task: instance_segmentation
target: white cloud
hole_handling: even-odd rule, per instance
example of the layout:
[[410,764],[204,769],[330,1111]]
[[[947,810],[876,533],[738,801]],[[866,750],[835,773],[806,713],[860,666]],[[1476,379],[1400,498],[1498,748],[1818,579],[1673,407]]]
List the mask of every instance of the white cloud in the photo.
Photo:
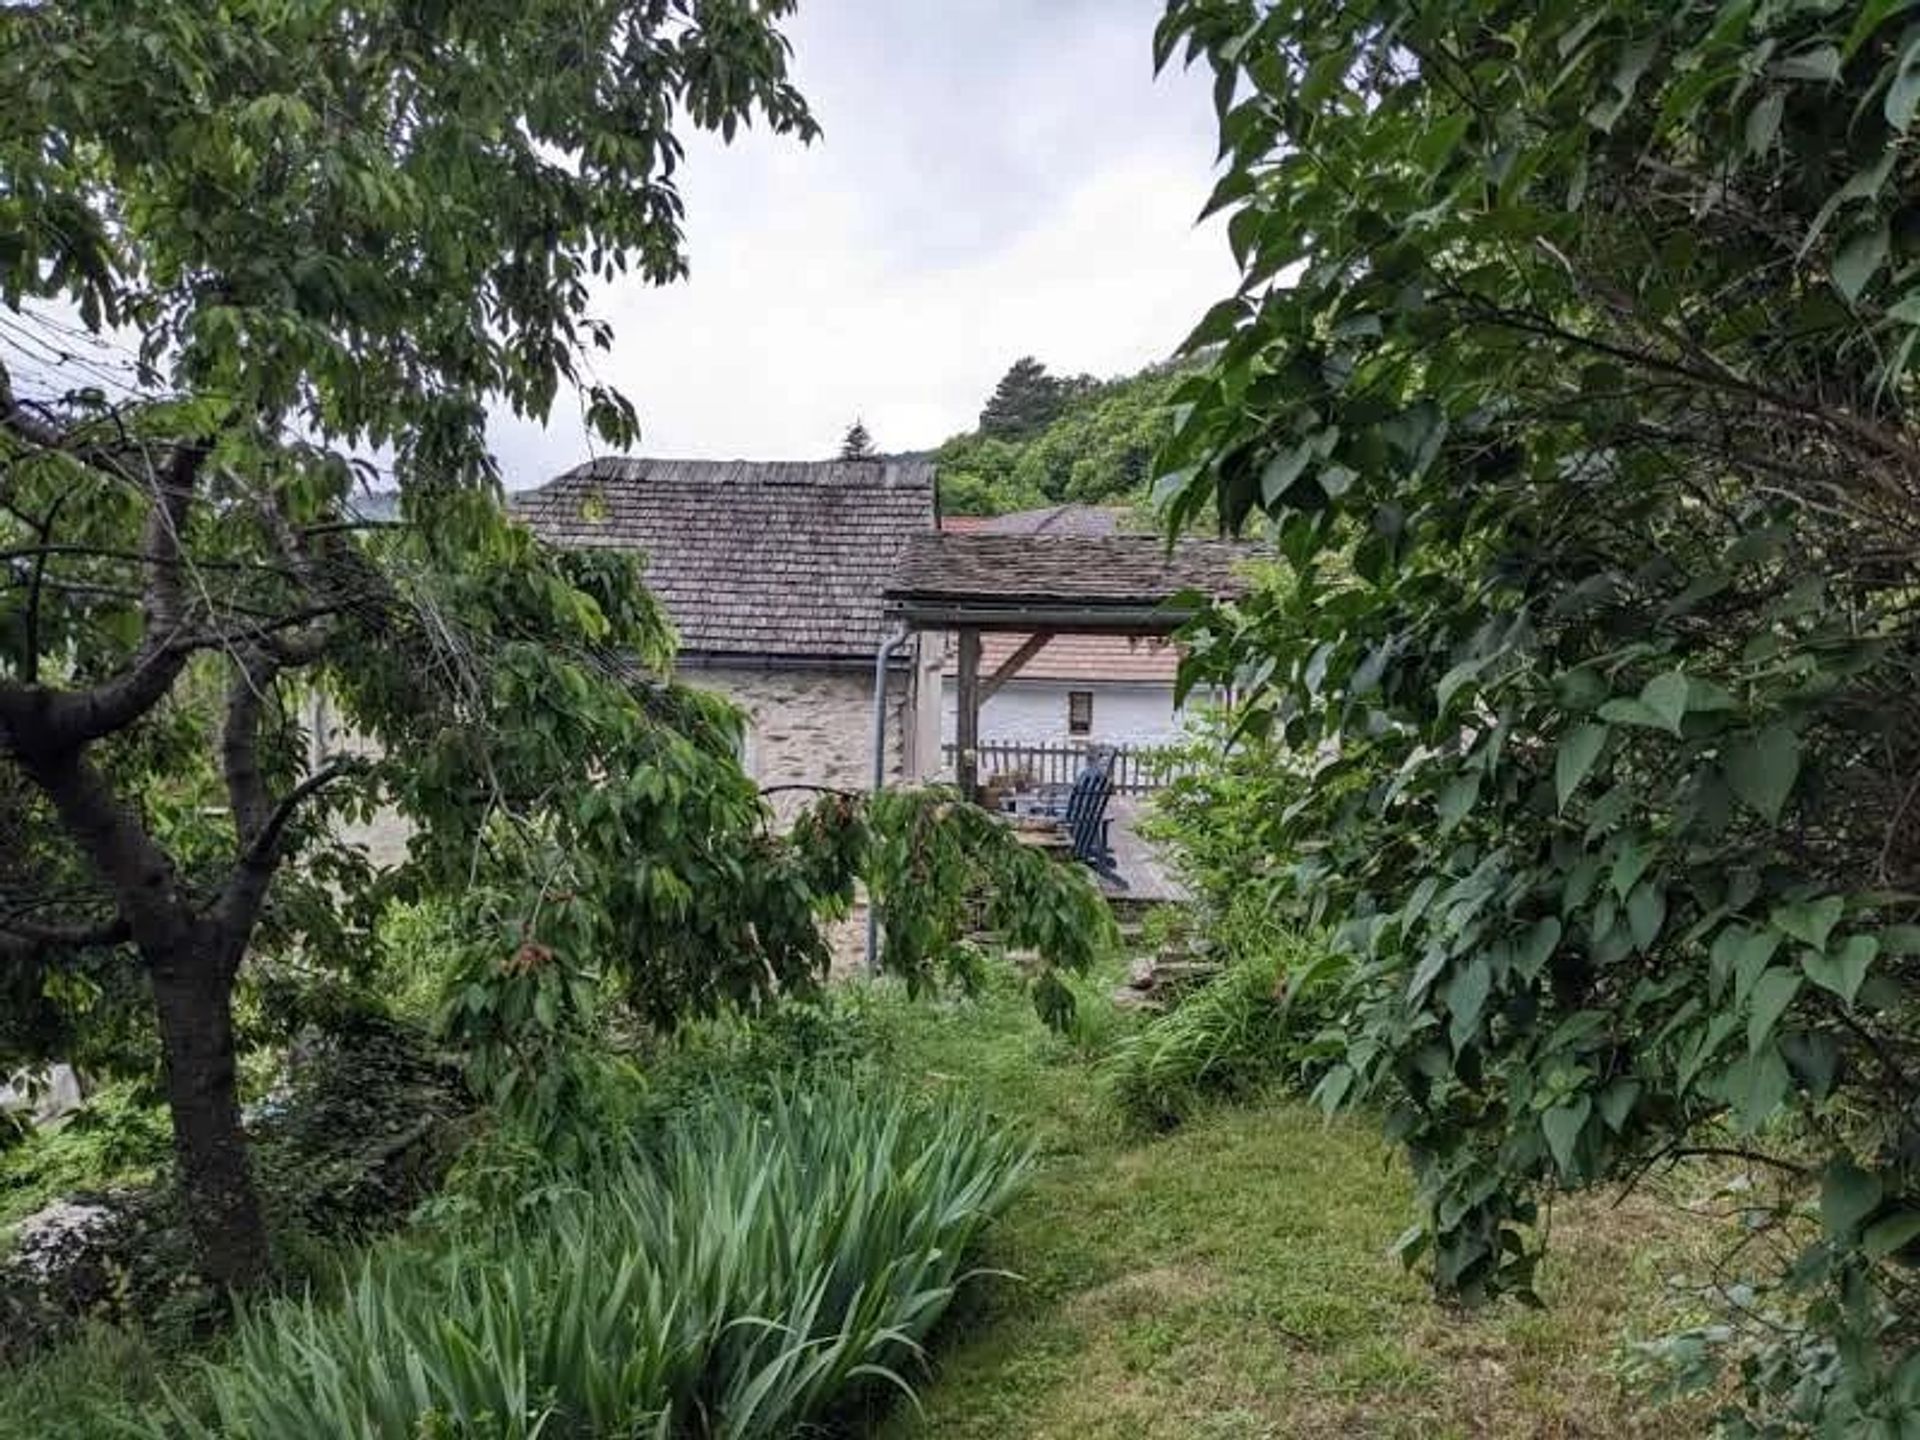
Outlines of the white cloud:
[[[596,367],[640,406],[647,454],[799,459],[830,454],[857,413],[885,449],[925,448],[970,425],[986,393],[1013,358],[1032,352],[1058,372],[1120,373],[1164,356],[1235,277],[1220,233],[1191,224],[1211,184],[1212,117],[1201,77],[1151,78],[1148,51],[1155,0],[974,0],[946,4],[816,0],[795,28],[797,76],[827,131],[813,149],[755,134],[730,149],[696,139],[683,174],[693,278],[663,291],[634,285],[604,294],[599,307],[619,337]],[[546,432],[508,418],[494,428],[510,485],[534,484],[590,453],[575,416],[563,413]]]

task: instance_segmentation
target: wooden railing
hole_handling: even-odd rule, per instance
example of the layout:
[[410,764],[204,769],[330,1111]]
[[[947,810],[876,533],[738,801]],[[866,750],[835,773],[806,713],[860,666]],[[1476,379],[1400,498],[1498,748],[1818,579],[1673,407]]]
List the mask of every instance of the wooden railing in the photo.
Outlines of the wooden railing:
[[[1060,743],[986,742],[976,747],[978,779],[983,785],[999,775],[1021,774],[1030,785],[1071,784],[1085,762],[1087,746]],[[1166,752],[1159,747],[1114,745],[1112,777],[1115,794],[1145,795],[1161,789],[1172,775]],[[959,748],[950,742],[942,747],[947,775],[953,775]]]

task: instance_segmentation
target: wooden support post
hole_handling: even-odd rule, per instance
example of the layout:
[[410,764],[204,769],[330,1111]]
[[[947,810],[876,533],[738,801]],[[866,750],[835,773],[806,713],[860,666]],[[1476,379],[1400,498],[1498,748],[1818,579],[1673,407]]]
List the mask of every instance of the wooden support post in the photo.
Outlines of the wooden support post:
[[973,626],[958,631],[958,669],[956,694],[956,779],[963,798],[970,802],[978,801],[978,765],[980,690],[980,631]]

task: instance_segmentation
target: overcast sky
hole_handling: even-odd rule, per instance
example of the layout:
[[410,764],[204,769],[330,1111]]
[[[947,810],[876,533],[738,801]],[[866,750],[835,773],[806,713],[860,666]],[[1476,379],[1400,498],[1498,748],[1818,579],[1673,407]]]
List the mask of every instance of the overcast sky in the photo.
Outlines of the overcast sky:
[[[634,283],[605,292],[598,309],[617,329],[616,349],[595,367],[639,406],[645,454],[686,457],[811,459],[830,456],[857,415],[886,450],[925,448],[971,426],[985,396],[1012,359],[1031,352],[1057,372],[1123,373],[1165,356],[1235,279],[1220,227],[1192,224],[1210,186],[1215,137],[1205,75],[1152,76],[1150,36],[1164,0],[805,0],[790,26],[795,76],[825,133],[812,147],[755,133],[729,147],[695,136],[682,175],[692,279],[662,290]],[[591,454],[573,407],[563,398],[547,431],[503,416],[492,432],[510,486],[534,485]]]

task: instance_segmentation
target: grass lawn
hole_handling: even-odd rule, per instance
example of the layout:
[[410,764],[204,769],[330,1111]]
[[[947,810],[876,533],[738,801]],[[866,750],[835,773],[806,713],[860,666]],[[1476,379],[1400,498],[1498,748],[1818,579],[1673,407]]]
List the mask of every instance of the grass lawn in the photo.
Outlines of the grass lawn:
[[904,1406],[876,1426],[887,1440],[1033,1437],[1210,1440],[1334,1436],[1695,1436],[1709,1427],[1704,1401],[1656,1408],[1620,1380],[1623,1343],[1671,1327],[1678,1315],[1664,1282],[1673,1272],[1698,1272],[1719,1228],[1658,1199],[1591,1196],[1556,1208],[1553,1253],[1543,1271],[1544,1312],[1508,1305],[1475,1316],[1443,1309],[1389,1251],[1413,1214],[1406,1169],[1362,1121],[1332,1123],[1292,1098],[1213,1112],[1162,1138],[1128,1133],[1104,1097],[1096,1066],[1044,1031],[1019,995],[998,992],[975,1002],[895,1009],[899,1062],[934,1087],[968,1090],[1036,1129],[1045,1159],[1036,1182],[992,1234],[984,1263],[1023,1278],[977,1286],[945,1325],[919,1413]]

